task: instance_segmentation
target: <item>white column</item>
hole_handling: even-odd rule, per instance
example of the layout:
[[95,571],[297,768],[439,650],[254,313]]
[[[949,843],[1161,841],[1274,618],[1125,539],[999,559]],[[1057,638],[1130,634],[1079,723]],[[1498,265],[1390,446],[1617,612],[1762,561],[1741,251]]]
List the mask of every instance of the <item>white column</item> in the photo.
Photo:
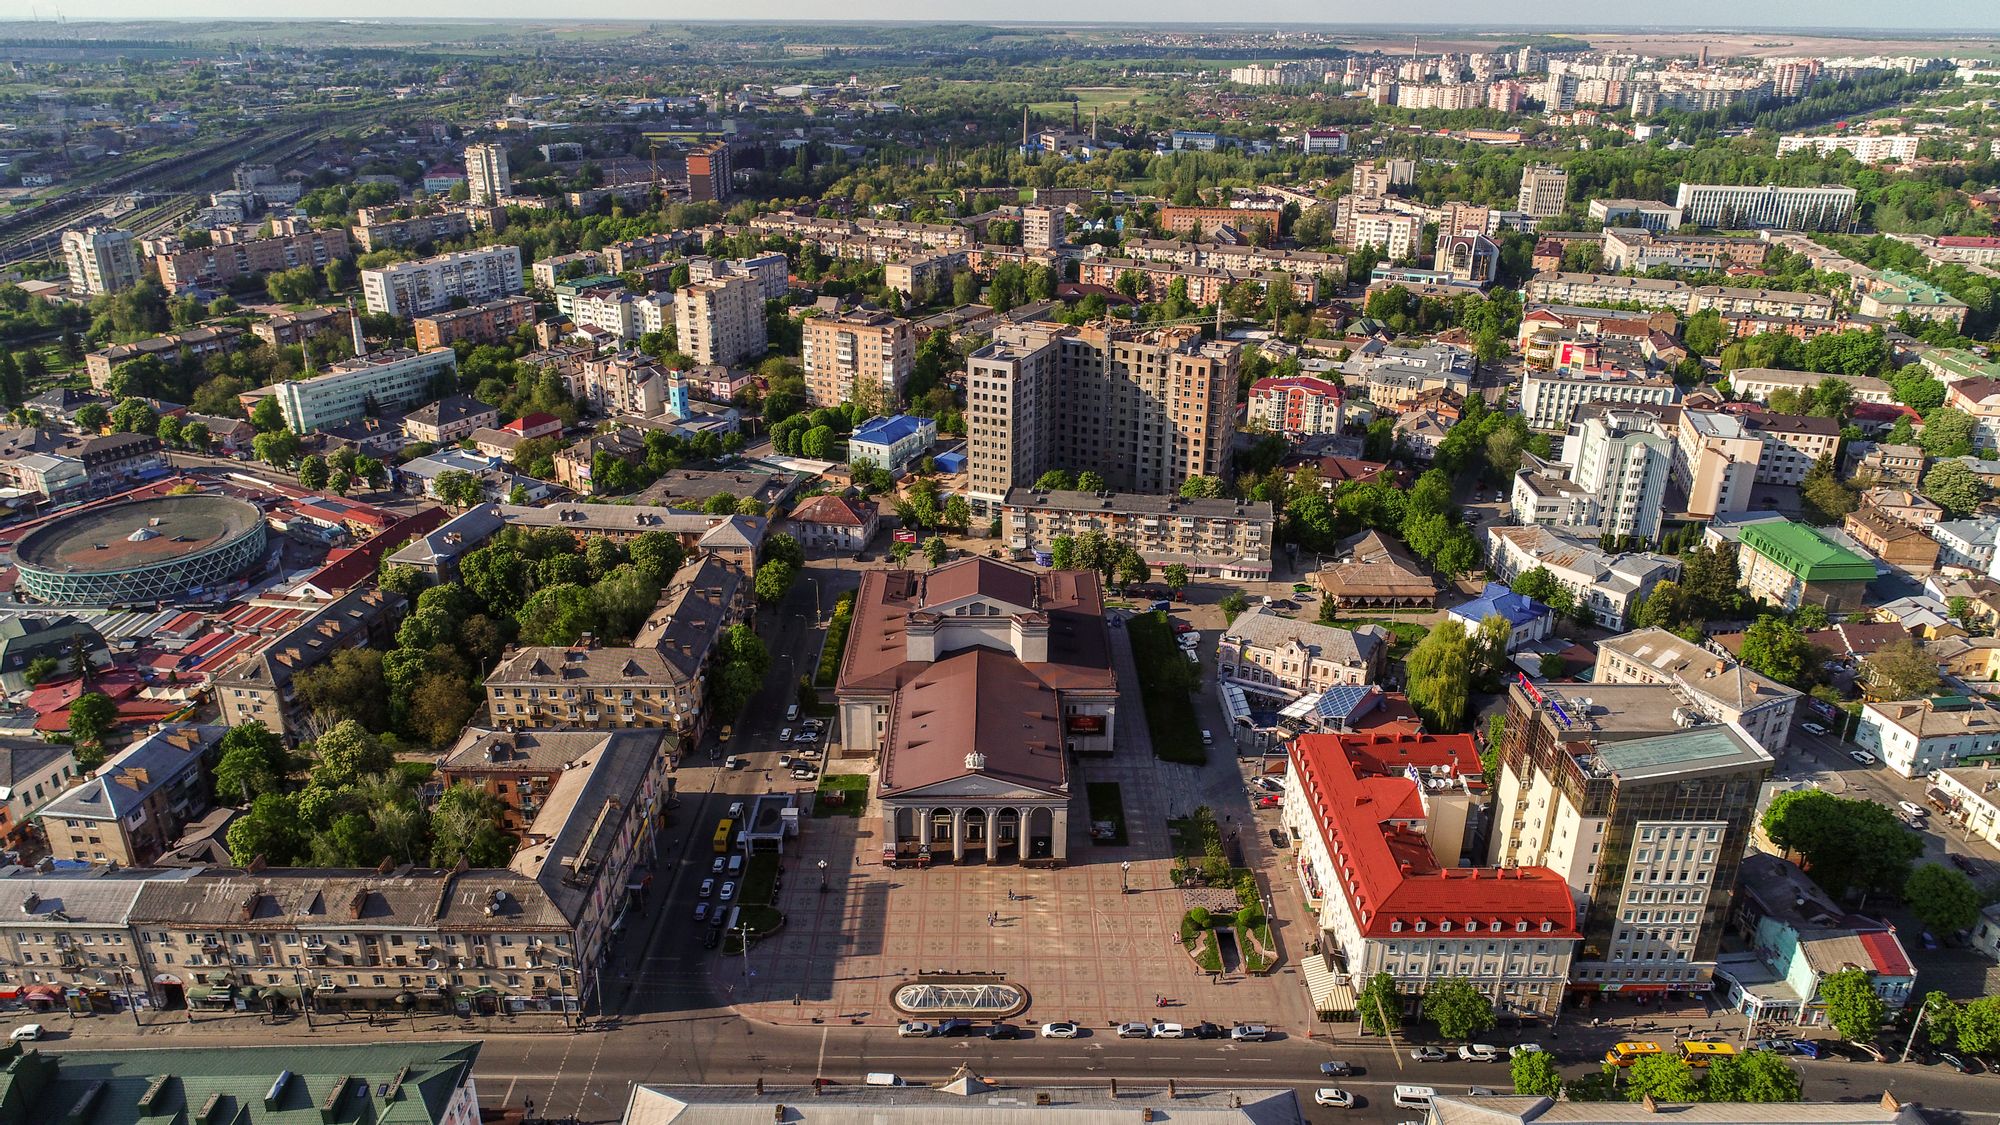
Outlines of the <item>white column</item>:
[[1068,808],[1066,804],[1053,809],[1052,824],[1052,858],[1063,861],[1067,860]]
[[999,808],[986,808],[986,862],[990,864],[997,862],[997,853],[999,844],[998,825]]
[[961,808],[954,808],[951,815],[952,837],[952,856],[954,863],[962,863],[964,858],[964,818],[965,810]]

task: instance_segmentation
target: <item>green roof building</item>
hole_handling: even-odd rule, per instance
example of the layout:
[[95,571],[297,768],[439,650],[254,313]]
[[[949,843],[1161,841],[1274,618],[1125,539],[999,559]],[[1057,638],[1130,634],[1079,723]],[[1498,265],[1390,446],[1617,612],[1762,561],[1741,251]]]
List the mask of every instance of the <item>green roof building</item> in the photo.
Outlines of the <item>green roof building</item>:
[[1777,520],[1748,525],[1741,534],[1738,564],[1743,589],[1752,597],[1793,611],[1803,604],[1820,605],[1831,613],[1860,611],[1867,584],[1878,575],[1874,562],[1834,542],[1816,528],[1791,521]]
[[10,1043],[0,1054],[0,1125],[223,1125],[478,1125],[480,1115],[472,1072],[480,1045],[470,1042],[386,1044],[324,1044],[260,1047],[201,1047],[48,1053]]
[[1947,383],[1970,378],[1985,378],[2000,382],[2000,364],[1983,358],[1973,352],[1957,348],[1932,348],[1918,356],[1920,367]]

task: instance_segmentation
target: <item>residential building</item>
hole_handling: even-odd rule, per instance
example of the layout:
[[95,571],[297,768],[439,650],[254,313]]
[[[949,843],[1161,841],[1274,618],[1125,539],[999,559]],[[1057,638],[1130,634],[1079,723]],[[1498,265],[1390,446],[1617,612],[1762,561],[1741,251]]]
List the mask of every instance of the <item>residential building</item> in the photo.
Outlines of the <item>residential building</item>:
[[1773,185],[1720,185],[1681,183],[1675,202],[1689,224],[1714,229],[1743,229],[1765,227],[1801,231],[1845,231],[1852,225],[1858,192],[1850,186],[1788,187]]
[[1781,157],[1793,152],[1810,150],[1823,157],[1837,151],[1847,152],[1859,163],[1870,165],[1891,161],[1907,164],[1915,161],[1920,138],[1914,135],[1878,135],[1831,134],[1827,135],[1788,135],[1779,137],[1777,153]]
[[592,412],[604,417],[626,416],[648,418],[660,414],[666,407],[673,376],[652,357],[637,351],[621,351],[584,361],[577,373],[566,381],[570,395],[578,403],[586,404]]
[[668,261],[686,249],[696,236],[691,232],[676,231],[637,237],[605,246],[602,251],[603,268],[612,274],[623,274],[643,267]]
[[91,226],[63,232],[61,242],[70,288],[86,298],[121,292],[137,284],[142,275],[133,232],[111,227]]
[[794,535],[807,550],[823,550],[844,553],[864,551],[879,530],[880,508],[871,500],[851,500],[828,492],[806,499],[793,508],[788,517]]
[[1728,986],[1723,1003],[1754,1021],[1824,1028],[1830,1023],[1820,988],[1829,975],[1860,968],[1893,1017],[1910,1000],[1916,972],[1892,925],[1851,912],[1833,899],[1789,859],[1755,850],[1744,858],[1731,925],[1749,948],[1744,952],[1721,955],[1717,968],[1717,981]]
[[231,352],[239,345],[244,334],[242,329],[233,325],[223,324],[188,329],[181,332],[160,335],[130,343],[109,345],[86,355],[85,364],[94,390],[110,391],[112,375],[119,367],[143,358],[151,357],[171,366],[179,363],[184,357],[198,360]]
[[1946,384],[1945,405],[1958,409],[1972,416],[1975,426],[1975,445],[1982,448],[2000,447],[2000,379],[1976,376],[1957,380]]
[[1879,513],[1889,518],[1920,529],[1928,528],[1943,519],[1943,510],[1939,505],[1918,493],[1907,488],[1877,486],[1861,493],[1859,506]]
[[1516,209],[1531,219],[1551,218],[1561,214],[1567,202],[1568,174],[1565,168],[1555,165],[1536,163],[1525,166],[1521,178]]
[[725,202],[733,190],[733,180],[729,145],[726,140],[715,140],[688,151],[685,160],[690,202]]
[[350,230],[356,248],[363,253],[387,249],[430,245],[450,241],[470,235],[476,225],[472,211],[466,208],[451,207],[442,209],[425,209],[413,214],[394,212],[378,214],[376,208],[364,208],[357,216],[358,221]]
[[1843,472],[1849,478],[1866,475],[1883,484],[1913,488],[1919,485],[1929,458],[1920,447],[1913,445],[1896,445],[1863,441],[1847,443],[1843,450]]
[[170,467],[163,447],[155,435],[134,433],[113,433],[84,439],[74,450],[73,455],[82,462],[86,475],[86,487],[93,492],[104,493],[127,487],[140,476],[149,477]]
[[351,257],[347,233],[338,227],[239,241],[216,241],[205,247],[161,254],[152,259],[162,284],[173,294],[195,287],[211,290],[225,288],[239,280],[293,268],[322,269],[333,261]]
[[1029,206],[1021,208],[1021,244],[1024,248],[1048,250],[1063,247],[1065,240],[1065,213],[1062,208],[1046,206]]
[[60,503],[89,487],[89,471],[81,458],[51,453],[28,453],[17,456],[0,471],[18,487],[39,494],[46,500]]
[[1337,686],[1366,686],[1381,682],[1386,658],[1395,638],[1378,625],[1362,625],[1352,630],[1284,617],[1265,607],[1256,607],[1238,615],[1220,635],[1216,658],[1216,685],[1223,694],[1234,689],[1279,708],[1300,697],[1321,692]]
[[708,662],[723,631],[743,619],[749,590],[746,579],[723,559],[703,555],[685,565],[661,595],[660,601],[629,647],[601,647],[589,639],[570,646],[532,646],[509,649],[485,680],[489,716],[495,724],[511,729],[663,727],[678,736],[682,746],[692,746],[705,730]]
[[1942,696],[1937,698],[1865,703],[1852,739],[1856,745],[1877,755],[1886,767],[1907,778],[1917,778],[1957,766],[1960,761],[2000,753],[2000,708],[1981,698],[1966,696]]
[[1511,684],[1496,781],[1491,862],[1552,868],[1568,883],[1583,938],[1570,974],[1575,986],[1637,994],[1701,991],[1710,988],[1742,857],[1749,844],[1760,788],[1773,769],[1773,758],[1737,724],[1707,722],[1690,712],[1686,696],[1674,685],[1531,685]]
[[19,843],[19,835],[33,811],[78,781],[81,772],[72,745],[33,738],[0,735],[0,843],[11,848]]
[[361,271],[362,288],[368,312],[412,318],[446,309],[458,301],[477,304],[524,292],[521,252],[516,246],[502,244],[391,264]]
[[1596,199],[1590,201],[1587,208],[1588,217],[1606,227],[1621,226],[1635,226],[1658,232],[1673,230],[1682,225],[1680,208],[1657,201],[1628,199]]
[[1470,351],[1455,344],[1435,342],[1417,346],[1400,346],[1373,339],[1360,346],[1338,370],[1351,382],[1365,381],[1367,398],[1378,407],[1408,408],[1433,391],[1448,391],[1462,398],[1470,393],[1474,359]]
[[54,662],[48,677],[76,674],[79,655],[86,666],[85,671],[107,667],[114,661],[103,637],[91,623],[70,614],[58,614],[53,616],[9,616],[0,620],[0,687],[9,692],[20,692],[33,686],[25,676],[30,665],[45,658]]
[[1753,494],[1752,490],[1764,455],[1764,441],[1737,415],[1711,411],[1685,410],[1682,415],[1674,449],[1674,476],[1687,495],[1687,513],[1698,519],[1749,509]]
[[599,535],[621,544],[653,531],[665,531],[675,536],[690,556],[716,554],[747,578],[752,574],[768,524],[762,517],[722,516],[657,507],[618,504],[570,503],[548,506],[485,504],[470,509],[389,555],[388,565],[410,567],[434,582],[458,581],[458,559],[482,546],[505,527],[567,530],[582,540]]
[[[1568,479],[1590,500],[1584,523],[1558,523],[1551,526],[1574,527],[1579,532],[1651,540],[1659,536],[1667,485],[1672,474],[1673,443],[1667,423],[1655,412],[1617,407],[1599,402],[1578,408],[1563,444],[1563,458],[1569,469]],[[1545,523],[1541,518],[1522,522]]]
[[184,826],[209,809],[211,792],[204,771],[203,756],[215,748],[225,732],[223,727],[173,722],[111,757],[93,776],[53,797],[33,813],[52,857],[61,860],[128,866],[146,864],[173,845]]
[[1275,231],[1279,222],[1279,211],[1274,209],[1202,206],[1167,205],[1160,208],[1158,223],[1160,229],[1174,235],[1189,235],[1198,231],[1211,235],[1225,226],[1246,234],[1253,223],[1263,223]]
[[914,337],[909,321],[878,310],[860,309],[848,312],[808,317],[803,323],[801,363],[804,369],[808,402],[817,407],[832,407],[853,400],[871,412],[892,411],[902,403],[903,391],[914,368]]
[[767,348],[764,297],[761,284],[754,276],[730,275],[692,284],[677,291],[674,302],[678,347],[701,364],[731,365],[760,358]]
[[2000,847],[2000,774],[1985,765],[1968,767],[1949,767],[1936,770],[1929,777],[1932,787],[1926,794],[1926,800],[1952,820],[1966,835],[1977,838],[1992,846]]
[[1665,309],[1685,313],[1691,298],[1691,288],[1680,281],[1601,274],[1553,272],[1538,274],[1528,282],[1526,301],[1536,304],[1582,306],[1633,305],[1649,309]]
[[1311,376],[1261,378],[1248,390],[1247,421],[1254,427],[1259,426],[1278,433],[1306,435],[1336,434],[1342,431],[1344,390],[1339,385]]
[[399,595],[372,586],[355,589],[304,618],[275,639],[219,667],[212,682],[221,721],[232,728],[255,720],[290,743],[310,740],[341,717],[311,715],[295,689],[296,677],[329,661],[339,650],[360,647],[388,649],[407,602]]
[[1411,257],[1420,244],[1423,222],[1420,215],[1355,207],[1346,212],[1346,220],[1341,229],[1340,244],[1357,248],[1374,246],[1390,261],[1401,261]]
[[1753,599],[1765,601],[1789,611],[1807,603],[1820,606],[1832,615],[1862,610],[1866,585],[1876,577],[1874,564],[1835,543],[1809,525],[1782,519],[1748,525],[1741,532],[1737,561],[1743,590]]
[[1836,419],[1805,415],[1760,414],[1749,417],[1750,427],[1760,438],[1762,447],[1755,479],[1756,483],[1795,486],[1802,484],[1808,472],[1823,458],[1833,458],[1832,464],[1837,471],[1840,440],[1840,425]]
[[1687,311],[1689,315],[1713,309],[1725,317],[1740,316],[1784,317],[1806,320],[1832,320],[1838,308],[1832,298],[1822,294],[1715,286],[1702,286],[1691,290]]
[[1774,391],[1782,389],[1812,393],[1824,379],[1832,378],[1847,384],[1850,389],[1852,402],[1888,404],[1895,401],[1895,391],[1886,381],[1868,376],[1847,376],[1762,368],[1739,368],[1728,375],[1731,390],[1737,398],[1766,403]]
[[414,318],[413,325],[419,351],[449,346],[461,340],[477,343],[498,343],[514,335],[517,330],[534,322],[537,315],[537,305],[533,298],[523,295],[513,295],[482,303]]
[[1521,646],[1548,637],[1555,627],[1555,612],[1551,607],[1535,599],[1516,593],[1504,584],[1487,582],[1479,596],[1448,611],[1447,616],[1456,621],[1470,634],[1476,635],[1488,618],[1498,618],[1508,627],[1505,651],[1510,652]]
[[479,428],[497,425],[499,418],[498,409],[469,395],[455,394],[417,408],[403,417],[403,431],[413,440],[438,445],[455,444]]
[[[142,887],[151,882],[185,879],[188,872],[70,865],[44,873],[16,866],[0,882],[0,988],[12,992],[31,1018],[60,1010],[73,1017],[116,1012],[147,992],[142,955],[129,913]],[[12,1112],[26,1120],[59,1120],[75,1105],[76,1083],[70,1083],[69,1100],[54,1106],[57,1096],[43,1086],[56,1069],[57,1055],[32,1054],[10,1062],[13,1073],[8,1099]],[[129,1051],[121,1054],[139,1055],[153,1052]],[[37,1110],[36,1099],[48,1098]]]
[[1735,661],[1728,656],[1658,628],[1644,628],[1599,642],[1592,683],[1608,684],[1671,684],[1687,697],[1690,706],[1709,721],[1736,724],[1763,748],[1775,754],[1787,748],[1801,693]]
[[1454,977],[1469,981],[1505,1015],[1551,1017],[1559,1010],[1579,937],[1571,891],[1560,873],[1540,865],[1485,866],[1474,853],[1470,825],[1486,788],[1473,736],[1381,732],[1306,734],[1291,741],[1281,809],[1282,822],[1295,846],[1291,854],[1300,892],[1315,915],[1324,953],[1309,952],[1303,971],[1317,1006],[1350,1008],[1371,977],[1387,972],[1412,1006],[1431,982]]
[[565,774],[594,765],[606,754],[672,761],[677,748],[665,730],[517,730],[470,726],[439,759],[436,777],[445,788],[466,783],[494,798],[500,805],[499,827],[513,835],[529,834],[545,808],[553,804]]
[[1043,554],[1052,551],[1055,538],[1097,532],[1136,549],[1157,572],[1170,565],[1185,565],[1192,576],[1238,581],[1266,580],[1271,576],[1275,518],[1269,502],[1226,499],[1189,499],[1162,495],[1068,491],[1037,491],[1027,486],[1011,489],[998,510],[1010,548]]
[[1579,408],[1590,403],[1644,404],[1665,405],[1679,401],[1679,389],[1669,376],[1607,367],[1593,369],[1560,367],[1546,371],[1525,370],[1522,377],[1521,414],[1531,428],[1544,431],[1567,432]]
[[1079,283],[1115,289],[1129,276],[1137,280],[1139,287],[1135,295],[1141,301],[1163,301],[1179,287],[1191,303],[1210,304],[1225,299],[1234,286],[1249,284],[1269,293],[1271,286],[1290,289],[1298,303],[1309,304],[1318,299],[1317,275],[1287,272],[1279,269],[1251,269],[1235,270],[1219,267],[1186,265],[1176,262],[1091,255],[1079,265]]
[[298,434],[309,434],[351,423],[378,412],[403,408],[433,400],[439,389],[456,386],[457,358],[451,347],[421,351],[397,349],[364,354],[332,364],[323,374],[275,384],[273,389],[288,427]]
[[879,416],[868,419],[850,433],[847,447],[849,465],[864,458],[893,474],[900,474],[926,453],[937,441],[935,420],[925,417],[898,414],[888,417]]
[[1996,545],[2000,545],[2000,519],[1989,516],[1960,520],[1939,520],[1926,530],[1940,544],[1939,565],[1943,567],[1960,567],[1982,573],[1988,572],[1996,556]]
[[321,306],[296,312],[278,313],[252,324],[250,330],[254,337],[274,347],[300,345],[309,340],[329,335],[344,337],[350,333],[351,310],[342,306]]
[[1919,321],[1934,321],[1955,329],[1962,329],[1970,308],[1939,285],[1907,274],[1884,270],[1878,271],[1861,287],[1855,310],[1862,316],[1891,320],[1907,315]]
[[989,864],[1009,854],[1020,863],[1061,863],[1068,858],[1072,755],[1110,753],[1115,741],[1118,695],[1097,574],[1085,571],[1033,571],[988,558],[969,557],[929,571],[867,570],[862,573],[836,689],[843,752],[850,756],[881,755],[877,795],[884,863],[964,862],[975,848]]
[[1609,227],[1603,232],[1601,266],[1604,270],[1643,272],[1662,267],[1679,271],[1721,271],[1739,267],[1752,268],[1762,265],[1771,248],[1770,243],[1756,237],[1690,233],[1658,233],[1639,227]]
[[1397,416],[1391,430],[1396,447],[1415,460],[1430,462],[1434,459],[1455,421],[1432,410],[1414,410]]
[[484,143],[467,146],[464,152],[469,203],[485,206],[495,205],[513,194],[508,155],[504,146],[497,143]]
[[1524,450],[1520,469],[1516,472],[1508,498],[1510,513],[1514,522],[1524,526],[1539,526],[1587,534],[1599,524],[1601,512],[1595,492],[1571,480],[1572,466],[1542,459]]
[[1047,324],[999,326],[991,342],[967,360],[968,496],[979,515],[994,511],[1013,488],[1032,483],[1051,468],[1097,471],[1115,492],[1174,493],[1192,476],[1226,476],[1228,446],[1233,433],[1239,347],[1232,343],[1203,341],[1198,331],[1183,327],[1155,329],[1098,322],[1077,328]]
[[1859,544],[1884,562],[1897,569],[1920,574],[1937,569],[1941,545],[1917,525],[1904,522],[1887,512],[1864,504],[1844,517],[1842,528]]
[[1643,551],[1611,555],[1576,539],[1544,528],[1495,526],[1489,529],[1489,558],[1495,573],[1503,582],[1511,583],[1521,574],[1538,567],[1545,568],[1556,581],[1570,591],[1579,604],[1587,606],[1601,627],[1622,630],[1632,607],[1662,581],[1678,579],[1681,566],[1676,559]]

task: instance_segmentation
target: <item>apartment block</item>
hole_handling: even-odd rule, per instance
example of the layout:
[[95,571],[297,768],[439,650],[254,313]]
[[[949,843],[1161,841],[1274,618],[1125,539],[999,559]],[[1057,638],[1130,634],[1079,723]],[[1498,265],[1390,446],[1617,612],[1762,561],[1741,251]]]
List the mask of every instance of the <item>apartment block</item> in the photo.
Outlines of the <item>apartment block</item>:
[[137,284],[142,275],[133,232],[111,227],[93,226],[64,232],[60,241],[71,289],[87,297],[91,297],[120,292]]
[[172,293],[195,287],[224,288],[236,280],[299,267],[323,268],[332,261],[351,257],[346,231],[336,228],[237,242],[218,242],[204,248],[184,250],[157,256],[154,260],[162,284]]
[[614,274],[622,274],[649,265],[665,262],[681,254],[695,237],[692,232],[677,231],[645,236],[606,245],[602,251],[603,268]]
[[1763,442],[1756,478],[1757,483],[1795,486],[1802,483],[1807,473],[1823,457],[1833,457],[1837,473],[1840,442],[1839,423],[1833,419],[1814,416],[1767,414],[1750,418],[1750,424]]
[[1845,151],[1860,163],[1872,165],[1891,160],[1906,164],[1915,161],[1920,138],[1914,135],[1791,135],[1779,137],[1777,154],[1781,157],[1793,152],[1808,151],[1824,156],[1836,151]]
[[1372,246],[1378,248],[1389,260],[1398,261],[1410,258],[1420,244],[1423,222],[1419,215],[1379,210],[1357,209],[1347,212],[1347,221],[1341,226],[1341,245],[1357,248]]
[[1550,218],[1562,213],[1568,199],[1568,175],[1566,169],[1559,166],[1538,163],[1525,166],[1521,178],[1516,209],[1532,219]]
[[1716,286],[1702,286],[1692,290],[1687,311],[1690,315],[1713,308],[1725,317],[1746,315],[1783,317],[1813,320],[1830,320],[1835,316],[1836,304],[1831,297],[1818,294]]
[[1582,934],[1570,975],[1575,984],[1643,995],[1709,989],[1743,855],[1748,847],[1760,789],[1772,770],[1773,758],[1737,724],[1711,722],[1689,707],[1689,698],[1673,685],[1587,685],[1587,699],[1571,685],[1520,685],[1510,687],[1494,804],[1492,863],[1551,868],[1567,883]]
[[112,374],[117,368],[141,358],[154,357],[169,365],[177,364],[183,355],[197,360],[233,351],[242,342],[243,328],[228,324],[192,328],[181,332],[161,335],[126,344],[114,344],[85,355],[86,370],[94,390],[108,391]]
[[1895,391],[1886,381],[1868,376],[1853,376],[1761,368],[1739,368],[1728,375],[1731,389],[1738,398],[1759,402],[1767,402],[1774,391],[1784,389],[1811,393],[1825,379],[1832,378],[1848,385],[1853,402],[1887,404],[1894,402]]
[[754,277],[737,274],[694,283],[677,291],[674,303],[678,346],[682,352],[694,358],[697,363],[730,366],[760,358],[767,349],[764,295],[760,282]]
[[1629,405],[1670,405],[1679,399],[1679,389],[1669,376],[1609,367],[1591,369],[1559,367],[1548,371],[1525,370],[1522,378],[1521,415],[1532,429],[1556,432],[1567,431],[1578,409],[1590,403],[1611,403]]
[[1250,424],[1280,433],[1309,435],[1336,434],[1342,430],[1344,393],[1341,386],[1308,375],[1260,379],[1249,390],[1246,418]]
[[857,399],[869,413],[893,411],[901,403],[903,391],[914,368],[914,335],[909,321],[878,310],[862,309],[810,317],[803,324],[802,362],[808,403],[816,407],[830,407]]
[[497,245],[479,249],[462,251],[360,271],[367,310],[373,313],[413,317],[446,309],[458,300],[475,304],[523,292],[524,286],[520,248],[510,245]]
[[1028,249],[1052,249],[1062,247],[1065,241],[1065,213],[1062,208],[1045,206],[1031,206],[1022,208],[1021,228],[1022,246]]
[[494,205],[512,194],[512,189],[508,155],[504,146],[497,143],[468,145],[464,152],[469,202],[478,205]]
[[717,140],[688,151],[685,161],[690,202],[724,202],[731,193],[733,185],[729,145],[727,141]]
[[1542,515],[1543,503],[1535,482],[1547,479],[1548,473],[1525,469],[1516,477],[1514,505],[1519,520],[1587,534],[1627,536],[1650,541],[1658,536],[1663,515],[1665,494],[1672,472],[1673,442],[1667,427],[1655,413],[1596,404],[1582,408],[1564,441],[1563,456],[1569,488],[1554,487],[1551,492],[1574,503],[1556,505],[1546,519]]
[[1079,283],[1116,289],[1127,275],[1136,277],[1139,283],[1138,300],[1153,302],[1165,299],[1177,284],[1184,288],[1188,301],[1197,304],[1214,304],[1238,283],[1250,283],[1266,290],[1275,285],[1289,288],[1296,299],[1308,304],[1317,299],[1317,276],[1307,274],[1290,274],[1278,271],[1240,272],[1214,268],[1180,265],[1126,258],[1094,257],[1083,260],[1079,268]]
[[1761,238],[1687,233],[1662,233],[1636,227],[1607,227],[1603,233],[1602,266],[1605,270],[1642,272],[1661,267],[1683,271],[1721,271],[1736,267],[1753,267],[1763,264],[1772,245]]
[[1269,502],[1220,499],[1189,500],[1171,496],[1065,491],[1040,491],[1024,487],[1011,489],[998,511],[1011,548],[1042,553],[1050,551],[1056,538],[1098,532],[1139,551],[1156,570],[1175,564],[1187,566],[1191,575],[1237,581],[1265,580],[1271,575],[1275,519]]
[[1937,568],[1941,549],[1940,544],[1915,523],[1908,523],[1865,502],[1857,510],[1847,513],[1842,522],[1842,529],[1867,551],[1891,566],[1907,572],[1922,574]]
[[690,280],[697,283],[728,276],[747,276],[757,280],[764,300],[781,300],[789,290],[789,260],[784,253],[773,251],[746,258],[722,260],[706,256],[696,256],[688,260]]
[[1049,469],[1096,470],[1116,492],[1175,493],[1190,476],[1225,476],[1235,403],[1239,347],[1231,342],[1205,342],[1192,328],[1143,329],[1101,322],[1081,327],[1040,324],[998,326],[992,342],[967,359],[969,498],[982,513],[997,510],[1012,489],[1032,482]]
[[605,417],[629,416],[645,418],[660,414],[666,406],[671,375],[648,355],[633,350],[584,360],[576,374],[567,379],[569,393],[575,401],[587,405],[592,412]]
[[1599,626],[1622,630],[1633,607],[1663,581],[1677,580],[1682,569],[1677,558],[1645,552],[1609,554],[1577,538],[1536,526],[1497,526],[1489,529],[1489,563],[1500,580],[1511,584],[1519,575],[1538,567],[1547,570],[1557,583],[1569,590],[1577,602],[1589,608]]
[[276,384],[272,387],[288,426],[296,433],[308,434],[358,421],[374,411],[401,409],[435,399],[438,389],[456,386],[457,358],[452,348],[439,348],[427,351],[397,349],[361,355],[333,364],[323,374]]
[[1798,231],[1844,231],[1852,225],[1858,192],[1852,187],[1784,187],[1773,185],[1714,185],[1681,183],[1675,202],[1689,224],[1714,229],[1740,229],[1764,227]]
[[1907,778],[1924,777],[1933,771],[1953,768],[1961,761],[2000,753],[2000,708],[1981,698],[1959,695],[1917,700],[1870,702],[1865,705],[1854,735],[1855,744],[1876,754],[1888,768]]
[[456,443],[478,429],[498,425],[499,415],[497,408],[466,394],[453,394],[410,411],[403,420],[404,430],[412,439],[437,445]]
[[348,308],[340,306],[322,306],[293,313],[278,313],[251,325],[252,336],[274,347],[299,345],[308,340],[327,335],[346,336],[350,331],[352,313]]
[[171,847],[183,829],[210,807],[210,788],[203,769],[205,755],[216,747],[225,732],[223,727],[178,723],[168,725],[112,756],[92,777],[59,794],[34,812],[53,859],[128,866],[148,863]]
[[1248,208],[1168,205],[1159,209],[1159,229],[1178,235],[1188,235],[1197,230],[1211,234],[1226,226],[1246,235],[1254,224],[1263,224],[1275,232],[1280,220],[1280,211]]
[[955,272],[964,266],[964,254],[955,252],[936,252],[919,254],[891,261],[885,264],[885,285],[910,298],[920,294],[942,293],[948,287]]
[[1687,513],[1698,520],[1748,509],[1764,451],[1762,438],[1737,415],[1718,412],[1689,410],[1682,413],[1674,453],[1674,475],[1687,495]]
[[1648,309],[1666,309],[1685,313],[1693,291],[1684,282],[1607,274],[1553,272],[1538,274],[1527,285],[1527,299],[1529,303],[1579,306],[1634,305]]
[[414,318],[413,323],[418,349],[427,350],[448,346],[462,340],[483,344],[499,342],[512,336],[518,329],[534,322],[537,314],[536,301],[525,295],[514,295],[475,305]]
[[440,210],[429,210],[406,216],[368,214],[368,208],[350,230],[355,246],[363,252],[445,242],[470,235],[476,225],[472,213],[459,207]]

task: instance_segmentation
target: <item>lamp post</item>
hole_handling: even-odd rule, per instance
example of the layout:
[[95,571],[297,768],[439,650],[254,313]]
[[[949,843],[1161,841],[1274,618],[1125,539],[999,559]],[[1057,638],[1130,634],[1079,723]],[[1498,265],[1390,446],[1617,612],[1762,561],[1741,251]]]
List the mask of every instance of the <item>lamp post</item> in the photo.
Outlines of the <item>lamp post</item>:
[[1130,861],[1125,861],[1120,863],[1121,879],[1121,894],[1126,894],[1130,892],[1129,881],[1129,875],[1132,865]]
[[816,867],[819,873],[819,891],[824,894],[828,889],[827,874],[828,862],[822,858],[816,862]]

